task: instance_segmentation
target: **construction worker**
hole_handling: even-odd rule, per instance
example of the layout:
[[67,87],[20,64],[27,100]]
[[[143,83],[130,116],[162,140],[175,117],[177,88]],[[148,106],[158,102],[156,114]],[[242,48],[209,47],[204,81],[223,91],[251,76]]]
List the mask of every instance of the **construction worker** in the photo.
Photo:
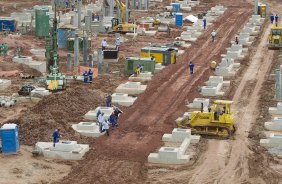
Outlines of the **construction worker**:
[[3,48],[4,52],[4,56],[7,56],[8,50],[8,44],[6,43],[4,43]]
[[117,120],[115,115],[113,111],[109,118],[109,122],[111,123],[112,127],[113,130],[115,128],[117,124],[116,125],[116,120]]
[[136,77],[139,76],[140,72],[140,68],[137,64],[137,66],[135,71]]
[[120,38],[118,37],[115,42],[116,49],[118,52],[121,44],[120,39]]
[[203,20],[203,25],[205,30],[206,28],[207,22],[205,17]]
[[274,20],[274,16],[273,13],[270,17],[271,24],[273,24]]
[[99,129],[100,133],[102,133],[102,129],[103,123],[104,121],[105,123],[104,114],[102,111],[98,116]]
[[116,120],[116,126],[118,126],[118,122],[119,114],[122,114],[123,113],[118,107],[114,106],[114,113]]
[[155,61],[155,56],[152,56],[151,59],[153,61]]
[[65,5],[67,9],[69,6],[69,1],[67,0],[65,0]]
[[106,39],[103,39],[101,43],[102,50],[105,50],[108,45]]
[[215,41],[216,33],[214,29],[212,33],[211,34],[213,43]]
[[88,83],[88,72],[85,70],[83,74],[84,78],[84,82],[85,84]]
[[58,143],[61,136],[60,137],[61,128],[57,128],[59,129],[55,129],[55,131],[53,133],[53,147],[55,147],[55,144]]
[[192,76],[193,72],[194,65],[191,60],[189,63],[190,74],[191,74]]
[[89,67],[88,75],[89,77],[89,81],[88,81],[91,85],[93,77],[93,73]]
[[108,137],[109,135],[109,127],[110,123],[107,121],[103,121],[102,126],[102,132],[105,132],[105,130]]
[[143,70],[143,65],[142,67],[139,63],[138,66],[140,69],[140,74]]
[[107,107],[111,107],[112,105],[112,99],[111,95],[108,95],[106,98],[106,105]]
[[278,25],[278,18],[279,18],[277,14],[276,13],[275,20],[276,28]]
[[3,45],[0,43],[0,56],[2,56]]
[[237,35],[235,38],[235,43],[238,45],[239,44],[239,40]]

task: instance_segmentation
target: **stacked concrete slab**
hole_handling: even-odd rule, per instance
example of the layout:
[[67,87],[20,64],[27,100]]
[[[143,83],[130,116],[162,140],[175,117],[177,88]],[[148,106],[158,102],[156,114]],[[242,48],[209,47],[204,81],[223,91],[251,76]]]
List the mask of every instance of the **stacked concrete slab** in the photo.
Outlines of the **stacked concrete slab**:
[[148,85],[141,85],[141,82],[127,82],[123,84],[121,84],[117,87],[115,91],[118,93],[125,93],[131,95],[135,95],[143,93],[146,90],[147,86]]
[[29,67],[37,70],[42,73],[45,73],[46,71],[46,62],[34,61],[33,62],[32,57],[28,56],[22,56],[20,57],[16,56],[13,58],[13,62],[15,62],[25,64],[29,66]]
[[93,122],[81,122],[77,124],[73,124],[72,127],[72,128],[80,134],[87,137],[98,137],[104,134],[104,132],[102,133],[100,133],[99,126],[97,123]]
[[8,89],[11,85],[11,80],[4,79],[0,79],[0,91],[2,91]]
[[129,94],[121,93],[114,93],[110,96],[112,96],[112,103],[115,103],[119,105],[128,107],[132,105],[133,105],[133,104],[137,98],[138,97],[132,97],[127,95]]
[[282,131],[282,117],[274,117],[271,122],[265,122],[265,123],[264,125],[267,130],[276,131]]
[[181,129],[175,128],[172,132],[172,134],[164,134],[162,140],[166,142],[175,142],[180,143],[182,144],[178,147],[161,147],[158,151],[158,153],[151,153],[148,157],[148,161],[149,163],[168,164],[184,164],[189,162],[190,158],[190,156],[186,154],[186,152],[191,142],[192,143],[198,143],[200,139],[200,136],[192,136],[191,134],[191,130],[187,129]]
[[155,71],[153,72],[157,73],[161,71],[161,70],[165,68],[165,66],[160,63],[156,63],[155,67]]
[[97,107],[95,110],[91,110],[87,112],[84,116],[85,119],[88,120],[94,121],[98,120],[96,119],[96,115],[99,109],[102,113],[104,113],[105,120],[106,119],[108,119],[114,110],[113,107],[102,107],[101,106]]
[[210,76],[208,81],[206,83],[207,86],[203,86],[201,89],[201,94],[204,96],[220,96],[224,95],[224,92],[222,91],[223,87],[229,87],[230,85],[230,81],[225,81],[223,80],[223,76]]
[[152,74],[151,72],[143,72],[138,75],[139,76],[132,75],[129,77],[129,81],[138,82],[144,82],[152,80],[153,75]]
[[205,107],[209,107],[210,100],[206,98],[195,98],[192,103],[187,104],[187,107],[190,108],[197,109],[201,109],[201,105],[203,104],[204,109]]
[[89,145],[85,144],[77,144],[77,142],[75,141],[61,141],[57,143],[56,143],[54,148],[53,143],[54,142],[40,142],[36,143],[35,147],[35,151],[36,150],[45,157],[50,158],[56,159],[73,160],[81,160],[85,153],[89,151]]
[[272,115],[282,115],[282,102],[278,102],[277,105],[277,107],[269,107],[269,113]]

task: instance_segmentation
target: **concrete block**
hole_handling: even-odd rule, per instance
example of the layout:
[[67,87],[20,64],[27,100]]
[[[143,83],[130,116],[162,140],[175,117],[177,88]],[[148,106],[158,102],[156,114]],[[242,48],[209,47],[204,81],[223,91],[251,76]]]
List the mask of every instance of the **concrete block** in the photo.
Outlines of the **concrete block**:
[[77,142],[75,141],[59,141],[61,142],[55,144],[55,147],[53,147],[53,143],[51,142],[40,142],[36,143],[35,148],[35,149],[39,151],[39,153],[43,154],[44,157],[56,159],[73,160],[81,160],[84,155],[88,150],[89,152],[89,145],[83,144],[77,144]]
[[186,106],[189,108],[195,108],[200,109],[201,107],[201,103],[202,105],[202,102],[204,107],[208,107],[210,102],[210,100],[206,98],[195,98],[192,103],[190,103]]
[[157,32],[158,31],[144,31],[145,35],[148,36],[155,36]]
[[265,147],[268,148],[278,147],[282,146],[282,134],[276,133],[270,133],[270,136],[266,139],[261,139],[260,141],[260,145]]
[[49,90],[47,90],[44,88],[37,88],[31,91],[31,96],[34,97],[41,97],[41,98],[50,94]]
[[273,115],[277,114],[278,115],[282,115],[282,102],[278,102],[277,105],[277,107],[269,107],[269,113]]
[[236,73],[233,69],[233,64],[232,64],[228,66],[217,66],[215,70],[215,75],[219,76],[228,77],[232,77],[236,75]]
[[97,107],[95,110],[91,110],[87,112],[84,116],[85,119],[90,120],[97,120],[96,117],[96,115],[98,111],[99,110],[104,113],[105,120],[106,119],[108,119],[114,110],[113,111],[113,107],[99,107],[101,106]]
[[31,54],[35,55],[36,56],[44,56],[45,58],[45,55],[46,49],[30,49]]
[[201,89],[201,94],[204,96],[220,96],[224,95],[224,92],[220,91],[222,89],[223,85],[223,83],[219,83],[219,84],[216,85],[218,86],[203,86]]
[[179,148],[171,147],[161,147],[158,152],[159,153],[151,153],[148,157],[148,162],[152,163],[169,164],[184,164],[189,162],[190,158],[190,156],[189,155],[185,155],[185,153],[190,143],[190,139],[186,138],[182,143]]
[[164,66],[160,63],[156,63],[155,67],[155,71],[153,72],[157,73],[166,67]]
[[118,93],[125,93],[130,95],[134,95],[143,93],[146,90],[147,86],[148,85],[141,85],[141,82],[126,82],[125,84],[121,84],[117,87],[115,91]]
[[11,80],[4,79],[0,79],[0,91],[2,91],[8,89],[11,85]]
[[152,80],[152,76],[153,76],[151,72],[143,72],[141,73],[137,76],[132,75],[129,77],[129,81],[138,82],[143,82]]
[[78,124],[74,124],[73,123],[72,128],[80,134],[87,137],[98,137],[104,134],[106,132],[100,133],[99,129],[99,125],[97,123],[93,122],[81,122]]
[[46,62],[41,62],[35,61],[37,62],[33,61],[31,62],[29,62],[28,65],[29,67],[35,69],[40,72],[42,73],[46,73]]
[[265,122],[264,126],[265,126],[266,129],[274,131],[282,131],[282,117],[274,117],[271,122]]
[[162,138],[162,141],[171,142],[183,142],[186,138],[190,139],[190,142],[193,143],[198,143],[200,138],[200,136],[192,136],[191,133],[191,129],[184,129],[178,128],[174,128],[172,132],[172,134],[164,134]]
[[112,103],[116,103],[122,106],[124,106],[128,107],[132,105],[133,105],[133,104],[137,98],[138,97],[132,97],[127,95],[129,94],[119,93],[114,93],[110,96],[112,96]]
[[31,62],[32,62],[32,57],[28,56],[22,56],[20,57],[16,56],[14,57],[13,58],[13,62],[25,64],[27,64]]
[[207,86],[211,86],[216,87],[218,86],[218,84],[222,83],[224,87],[226,87],[230,86],[230,81],[224,81],[223,76],[210,76],[208,81],[206,82]]

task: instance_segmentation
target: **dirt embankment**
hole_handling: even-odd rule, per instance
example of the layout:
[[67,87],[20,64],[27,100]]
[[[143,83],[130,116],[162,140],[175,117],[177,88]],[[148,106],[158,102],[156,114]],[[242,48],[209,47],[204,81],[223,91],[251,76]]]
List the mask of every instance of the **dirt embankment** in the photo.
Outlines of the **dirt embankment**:
[[275,76],[271,76],[274,72],[282,63],[282,52],[276,51],[274,55],[273,62],[270,73],[265,77],[265,82],[264,82],[260,91],[260,98],[258,106],[260,116],[256,119],[256,123],[252,127],[249,133],[249,138],[251,139],[249,148],[254,152],[249,157],[250,177],[254,177],[259,174],[263,178],[270,183],[280,183],[282,179],[281,169],[276,168],[277,165],[281,165],[282,161],[276,157],[269,154],[265,148],[259,146],[260,139],[267,137],[264,133],[265,129],[264,127],[264,123],[272,118],[268,111],[268,107],[272,107],[277,105],[277,100],[275,100]]

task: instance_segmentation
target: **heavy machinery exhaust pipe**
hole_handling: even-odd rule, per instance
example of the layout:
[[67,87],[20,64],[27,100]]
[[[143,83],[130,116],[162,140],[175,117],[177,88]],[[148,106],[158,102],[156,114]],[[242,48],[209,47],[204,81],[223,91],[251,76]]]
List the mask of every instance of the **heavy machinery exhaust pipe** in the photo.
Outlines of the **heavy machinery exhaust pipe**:
[[203,112],[203,103],[201,103],[201,112]]

